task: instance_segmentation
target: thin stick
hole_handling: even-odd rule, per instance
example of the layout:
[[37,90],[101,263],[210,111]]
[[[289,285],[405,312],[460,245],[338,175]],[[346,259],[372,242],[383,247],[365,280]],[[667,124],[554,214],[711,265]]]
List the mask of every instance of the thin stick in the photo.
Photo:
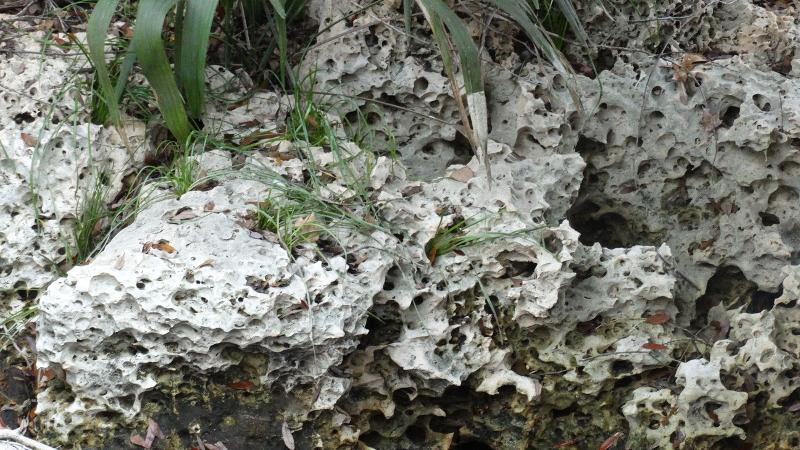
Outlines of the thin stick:
[[28,447],[33,450],[57,450],[57,449],[21,435],[17,431],[8,429],[0,429],[0,442],[7,441],[11,441]]

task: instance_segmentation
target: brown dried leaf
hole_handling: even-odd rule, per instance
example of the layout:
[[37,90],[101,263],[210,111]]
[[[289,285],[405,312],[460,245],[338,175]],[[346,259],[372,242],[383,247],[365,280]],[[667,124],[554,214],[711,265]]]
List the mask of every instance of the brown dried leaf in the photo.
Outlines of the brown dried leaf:
[[160,241],[154,242],[148,242],[143,245],[142,253],[147,253],[153,249],[159,250],[170,254],[175,252],[175,248],[167,241],[163,239],[158,240]]
[[670,316],[665,312],[660,312],[649,316],[645,319],[646,323],[656,325],[664,324],[670,320]]
[[702,251],[708,249],[715,241],[715,239],[707,239],[709,240],[704,240],[700,242],[697,248]]
[[191,207],[185,206],[187,207],[182,207],[175,211],[171,213],[167,213],[167,222],[173,224],[179,224],[183,222],[197,218],[197,214],[193,211]]
[[686,53],[681,59],[680,66],[687,71],[691,70],[696,64],[703,63],[708,61],[703,55],[695,53]]
[[476,175],[473,170],[466,166],[461,168],[454,171],[450,173],[450,178],[463,183],[466,183]]
[[20,136],[23,142],[29,147],[34,147],[38,145],[38,140],[28,133],[22,132]]
[[615,432],[600,445],[599,450],[608,450],[614,446],[625,434],[622,432]]
[[254,383],[250,381],[246,380],[239,380],[241,381],[236,381],[229,384],[228,386],[233,389],[238,390],[244,390],[248,391],[254,388]]
[[705,131],[712,132],[722,124],[722,121],[720,120],[718,112],[712,110],[706,107],[703,111],[701,123]]
[[142,447],[146,449],[150,449],[157,438],[158,439],[164,439],[165,436],[160,427],[154,420],[150,419],[146,433],[146,437],[143,438],[139,435],[132,436],[130,440],[132,444]]
[[239,144],[245,146],[253,144],[263,140],[274,139],[283,135],[274,131],[265,131],[263,132],[256,132],[244,137]]
[[552,449],[559,449],[568,447],[572,447],[576,446],[579,442],[580,441],[576,438],[572,438],[567,440],[561,441],[553,445]]
[[213,267],[214,265],[214,260],[212,259],[207,259],[196,268],[200,269],[198,268],[209,267]]
[[657,351],[666,350],[668,347],[665,345],[657,343],[647,342],[649,343],[645,343],[642,347],[648,350],[652,350]]
[[204,211],[213,211],[215,208],[215,203],[212,201],[208,201],[204,206]]
[[242,122],[241,121],[238,125],[239,127],[248,128],[257,126],[261,123],[260,121],[256,119],[246,121]]
[[319,227],[316,220],[316,215],[312,213],[304,217],[299,218],[295,221],[293,225],[303,234],[303,238],[311,242],[316,242],[319,238]]
[[677,84],[677,88],[679,99],[683,105],[688,104],[688,95],[686,89],[686,79],[680,80],[676,77]]

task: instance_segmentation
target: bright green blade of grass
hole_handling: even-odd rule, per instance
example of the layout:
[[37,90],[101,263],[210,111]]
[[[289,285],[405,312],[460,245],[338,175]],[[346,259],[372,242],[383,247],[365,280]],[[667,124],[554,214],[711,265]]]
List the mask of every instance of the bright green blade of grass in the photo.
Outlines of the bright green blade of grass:
[[89,19],[87,27],[87,42],[91,61],[95,68],[102,101],[105,103],[108,115],[112,123],[120,129],[122,125],[118,98],[113,87],[105,57],[105,42],[109,26],[118,4],[118,0],[99,0],[96,5]]
[[180,40],[180,51],[176,65],[179,80],[184,92],[189,113],[194,118],[200,118],[205,105],[205,77],[206,57],[213,19],[217,6],[218,0],[187,0]]
[[156,94],[157,102],[168,128],[179,142],[184,143],[189,135],[191,129],[181,95],[178,89],[165,49],[161,34],[166,15],[175,5],[177,0],[139,0],[135,30],[134,43],[142,70]]

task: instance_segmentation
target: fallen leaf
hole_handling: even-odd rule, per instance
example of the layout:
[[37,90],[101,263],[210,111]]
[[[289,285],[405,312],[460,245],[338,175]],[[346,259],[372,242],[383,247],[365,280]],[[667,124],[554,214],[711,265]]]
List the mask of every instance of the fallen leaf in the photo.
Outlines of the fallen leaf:
[[579,441],[576,437],[572,439],[565,440],[557,443],[551,448],[555,449],[558,449],[567,447],[576,446]]
[[315,213],[312,213],[304,217],[298,218],[293,224],[303,236],[304,240],[311,242],[315,242],[319,240],[319,226],[318,226]]
[[132,27],[127,23],[124,23],[123,25],[119,27],[119,29],[124,37],[128,39],[132,39],[134,35],[134,31]]
[[165,436],[159,426],[154,420],[150,419],[146,433],[146,437],[142,438],[141,435],[136,435],[131,437],[130,440],[132,444],[142,447],[149,450],[156,439],[164,439]]
[[57,21],[50,19],[47,20],[44,20],[39,23],[36,27],[37,30],[41,31],[45,31],[54,29]]
[[700,242],[697,248],[702,251],[708,249],[715,241],[715,239],[707,239],[709,240],[704,240]]
[[188,207],[182,207],[177,210],[167,214],[167,222],[173,224],[179,224],[184,222],[190,220],[194,219],[198,217],[196,213],[191,209],[193,208],[186,206]]
[[142,253],[148,253],[152,249],[159,250],[170,254],[175,252],[175,248],[167,241],[163,239],[156,242],[148,242],[143,245]]
[[450,178],[459,182],[466,183],[476,175],[473,170],[466,166],[461,168],[454,171],[450,173]]
[[283,441],[286,446],[289,450],[295,450],[295,444],[290,428],[285,420],[282,425],[282,429],[281,429]]
[[204,206],[204,211],[213,211],[215,208],[215,203],[212,201],[208,201]]
[[685,70],[690,70],[697,64],[705,62],[709,62],[703,55],[695,53],[686,53],[681,59],[680,64]]
[[648,350],[654,350],[658,351],[662,350],[666,350],[668,347],[665,345],[657,343],[647,342],[649,343],[645,343],[642,347]]
[[38,140],[28,133],[22,132],[20,135],[23,142],[29,147],[34,147],[38,144]]
[[67,45],[68,43],[68,41],[56,35],[53,35],[52,39],[54,43],[55,43],[58,45]]
[[213,267],[214,265],[214,260],[212,259],[207,259],[196,268],[200,269],[198,268],[209,267]]
[[649,316],[645,319],[646,323],[656,325],[664,324],[670,320],[670,316],[665,312],[660,312]]
[[252,119],[252,120],[241,122],[237,125],[240,127],[246,128],[258,126],[261,122],[260,121],[256,119]]
[[240,145],[245,146],[253,144],[263,140],[272,139],[282,136],[282,134],[272,131],[266,131],[264,132],[256,132],[249,135],[245,137],[241,140]]
[[615,432],[600,445],[599,450],[608,450],[614,446],[625,434],[621,432]]
[[431,246],[431,247],[427,255],[427,256],[432,266],[435,262],[437,257],[437,249],[435,246]]
[[254,383],[250,381],[246,380],[239,380],[241,381],[236,381],[229,384],[228,386],[233,389],[240,390],[248,390],[248,391],[254,388]]
[[121,270],[124,266],[125,262],[124,254],[121,254],[116,260],[113,267],[117,270]]
[[47,382],[55,378],[56,374],[54,370],[50,368],[44,368],[38,370],[37,377],[37,386],[40,390],[45,386]]
[[723,124],[719,117],[719,113],[707,108],[703,110],[701,119],[701,123],[705,131],[711,132]]

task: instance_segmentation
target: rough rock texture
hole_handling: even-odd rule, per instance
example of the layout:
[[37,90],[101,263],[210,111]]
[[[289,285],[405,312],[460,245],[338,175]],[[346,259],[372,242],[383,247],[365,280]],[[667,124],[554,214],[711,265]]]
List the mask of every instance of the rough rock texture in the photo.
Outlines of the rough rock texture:
[[[189,192],[179,199],[159,202],[141,212],[134,223],[118,234],[92,263],[72,269],[67,277],[54,282],[40,301],[39,365],[63,373],[67,390],[51,388],[39,395],[39,406],[49,427],[66,433],[103,413],[118,413],[129,420],[139,413],[142,394],[158,386],[156,371],[166,369],[191,369],[203,373],[215,373],[242,362],[245,352],[262,354],[266,359],[260,382],[267,386],[279,380],[290,391],[295,385],[321,382],[325,389],[311,409],[330,408],[339,397],[323,398],[335,391],[341,394],[347,386],[325,374],[328,369],[340,363],[343,355],[355,348],[364,326],[372,298],[382,287],[382,274],[388,270],[390,258],[381,252],[365,254],[357,264],[348,263],[343,255],[321,258],[311,250],[291,258],[273,236],[251,232],[238,223],[251,207],[248,203],[265,199],[267,187],[252,181],[227,182],[207,192]],[[372,235],[378,244],[386,236]]]
[[124,174],[143,156],[144,125],[132,123],[127,128],[132,150],[125,149],[116,131],[88,123],[85,105],[90,99],[78,88],[86,79],[77,71],[88,62],[79,53],[71,52],[69,56],[61,56],[64,51],[50,45],[44,58],[40,55],[45,34],[41,32],[19,36],[6,40],[0,39],[0,119],[0,247],[0,291],[41,289],[55,277],[54,271],[65,261],[72,238],[70,226],[72,218],[79,214],[83,198],[98,185],[107,200],[112,201],[121,191]]
[[[570,78],[533,62],[484,26],[488,11],[469,15],[474,30],[488,29],[486,84],[491,124],[489,157],[494,175],[493,185],[456,130],[455,104],[421,24],[414,22],[414,38],[404,36],[398,1],[349,16],[359,5],[327,1],[313,2],[311,12],[323,27],[347,16],[322,33],[302,64],[305,71],[317,69],[315,90],[347,94],[329,117],[340,137],[372,131],[377,142],[395,142],[406,168],[386,157],[392,147],[361,148],[353,142],[313,146],[285,141],[248,156],[261,169],[296,183],[309,182],[313,170],[319,169],[318,196],[386,229],[367,234],[344,232],[336,242],[309,244],[290,254],[266,234],[248,231],[237,218],[266,198],[268,187],[227,175],[218,187],[150,206],[91,263],[74,269],[47,292],[39,325],[40,366],[56,368],[57,380],[40,397],[40,413],[50,428],[63,433],[93,428],[109,412],[140,421],[152,394],[186,404],[197,398],[170,390],[168,370],[214,382],[239,369],[272,390],[269,399],[258,398],[273,440],[276,420],[289,421],[305,448],[566,448],[571,440],[580,448],[596,448],[613,433],[626,433],[619,446],[635,449],[798,448],[800,253],[800,110],[796,10],[780,1],[619,2],[602,11],[594,2],[580,2],[580,13],[596,40],[597,71],[575,64],[582,74]],[[264,122],[242,128],[262,131],[284,120],[275,95],[263,95]],[[197,157],[206,173],[240,164],[217,150]],[[242,104],[233,125],[250,113]],[[207,415],[197,421],[214,431]],[[300,399],[290,407],[286,391]]]

